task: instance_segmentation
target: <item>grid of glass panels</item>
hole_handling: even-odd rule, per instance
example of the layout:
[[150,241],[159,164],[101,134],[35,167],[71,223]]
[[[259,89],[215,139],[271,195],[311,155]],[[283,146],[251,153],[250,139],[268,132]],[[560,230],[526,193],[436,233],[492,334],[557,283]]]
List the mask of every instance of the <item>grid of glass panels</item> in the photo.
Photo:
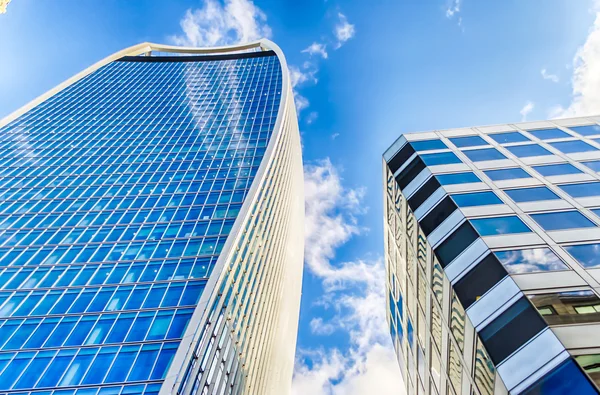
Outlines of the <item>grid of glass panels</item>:
[[264,154],[276,120],[281,92],[281,68],[275,53],[267,52],[233,59],[188,59],[130,58],[112,62],[61,91],[0,130],[0,390],[46,389],[46,393],[100,394],[157,393],[196,304],[251,185]]

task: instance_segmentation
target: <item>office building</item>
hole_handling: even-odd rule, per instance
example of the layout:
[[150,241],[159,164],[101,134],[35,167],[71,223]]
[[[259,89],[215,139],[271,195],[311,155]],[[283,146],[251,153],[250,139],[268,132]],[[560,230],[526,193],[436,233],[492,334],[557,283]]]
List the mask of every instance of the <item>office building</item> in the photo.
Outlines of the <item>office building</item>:
[[121,51],[88,68],[0,122],[0,392],[50,395],[287,393],[290,387],[298,321],[303,254],[303,179],[298,125],[287,67],[280,49],[268,39],[245,45],[210,49],[182,48],[145,43]]
[[385,250],[388,297],[388,323],[408,394],[456,395],[523,394],[596,394],[600,385],[600,184],[600,117],[590,117],[404,134],[384,153]]

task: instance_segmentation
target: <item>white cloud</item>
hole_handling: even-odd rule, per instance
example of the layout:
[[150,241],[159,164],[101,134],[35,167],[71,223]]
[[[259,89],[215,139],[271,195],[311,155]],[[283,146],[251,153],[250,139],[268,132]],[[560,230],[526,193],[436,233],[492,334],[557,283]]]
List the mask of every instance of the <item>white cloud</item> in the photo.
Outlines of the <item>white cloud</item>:
[[318,113],[315,111],[311,111],[306,118],[306,123],[308,124],[312,124],[318,117]]
[[341,133],[334,133],[331,135],[331,139],[334,140],[341,135],[339,134]]
[[541,74],[543,78],[543,79],[553,81],[551,82],[557,83],[559,82],[559,78],[557,75],[548,73],[546,69],[544,68],[542,69],[541,70]]
[[574,117],[596,115],[600,114],[600,2],[596,1],[594,5],[595,20],[591,28],[584,44],[578,50],[573,60],[572,93],[571,103],[565,108],[558,106],[554,106],[550,111],[554,118]]
[[335,50],[339,48],[347,41],[352,38],[355,34],[355,26],[349,23],[345,15],[338,12],[338,16],[339,20],[337,24],[335,25],[334,29],[334,33],[337,40],[335,47]]
[[448,5],[446,11],[446,17],[450,19],[451,19],[455,16],[453,15],[460,13],[461,9],[461,0],[451,0]]
[[314,317],[310,322],[311,332],[318,335],[329,335],[333,333],[336,329],[334,325],[328,322],[324,322],[321,317]]
[[526,102],[526,103],[520,111],[520,113],[522,117],[521,121],[525,121],[527,120],[527,116],[533,111],[534,107],[535,106],[533,102],[529,101]]
[[195,9],[188,9],[180,23],[183,34],[170,37],[171,41],[177,45],[200,47],[208,47],[250,42],[264,37],[269,39],[273,33],[267,23],[266,14],[250,0],[227,0],[223,3],[215,0],[204,0],[201,8]]
[[320,55],[323,59],[327,59],[328,58],[328,54],[326,50],[326,45],[321,43],[313,42],[312,44],[305,49],[300,52],[305,53],[307,53],[311,55]]
[[292,86],[294,88],[307,82],[317,83],[316,75],[317,71],[316,69],[308,69],[308,64],[304,64],[304,69],[301,69],[293,65],[289,66],[290,77]]

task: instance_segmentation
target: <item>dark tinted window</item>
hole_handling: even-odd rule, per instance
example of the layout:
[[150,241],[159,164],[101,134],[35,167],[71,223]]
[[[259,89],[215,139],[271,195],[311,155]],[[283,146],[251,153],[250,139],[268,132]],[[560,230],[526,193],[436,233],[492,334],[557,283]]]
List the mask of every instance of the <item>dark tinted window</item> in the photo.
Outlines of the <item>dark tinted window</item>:
[[596,196],[600,196],[600,182],[587,182],[589,183],[570,184],[562,185],[558,186],[571,196],[575,198],[579,198]]
[[459,207],[466,207],[487,205],[504,204],[493,192],[489,191],[485,191],[483,192],[468,193],[452,195],[452,198],[456,203]]
[[531,216],[544,230],[549,231],[597,227],[594,223],[578,211],[566,211],[562,212],[556,212],[535,214],[531,214]]
[[487,236],[507,234],[531,232],[531,231],[519,217],[515,216],[505,216],[501,217],[495,217],[475,219],[471,220],[471,223],[481,236]]
[[534,307],[531,305],[526,297],[523,297],[516,302],[479,332],[480,337],[486,348],[493,362],[497,365],[502,361],[547,326]]
[[460,159],[452,152],[444,152],[440,153],[428,154],[421,155],[422,159],[427,166],[441,165],[448,164],[461,163]]
[[536,144],[529,144],[527,145],[511,146],[506,148],[516,156],[519,157],[529,157],[536,156],[553,155],[552,153],[540,146]]
[[475,302],[486,292],[506,276],[507,272],[494,255],[490,253],[453,286],[455,291],[465,309]]
[[414,212],[426,199],[430,197],[432,193],[436,191],[440,187],[439,183],[435,177],[432,177],[419,188],[408,200],[408,204]]
[[561,198],[558,196],[547,187],[544,186],[542,187],[525,188],[505,190],[504,192],[508,194],[511,199],[518,203],[535,201],[550,200],[556,200]]
[[557,128],[551,128],[549,129],[529,130],[528,132],[538,138],[542,140],[558,138],[561,138],[572,137],[572,136],[565,132]]
[[531,141],[526,137],[518,132],[508,132],[504,133],[490,134],[489,136],[497,142],[501,144],[506,143],[515,143],[520,142]]
[[389,167],[392,173],[394,173],[416,152],[410,144],[406,144],[388,163],[388,167]]
[[572,153],[594,151],[598,149],[583,141],[579,140],[575,140],[573,141],[568,141],[548,143],[553,147],[566,154]]
[[467,147],[474,146],[489,145],[482,137],[478,136],[466,136],[464,137],[449,138],[451,142],[458,147]]
[[525,395],[563,395],[568,394],[587,395],[598,394],[598,392],[593,386],[585,375],[573,360],[572,357],[568,359],[549,373],[541,378],[530,387],[520,394]]
[[582,173],[581,171],[571,164],[565,163],[563,164],[545,165],[537,166],[533,166],[533,169],[539,173],[544,176],[550,176],[571,174],[575,174]]
[[600,162],[599,160],[596,160],[592,161],[586,161],[581,163],[583,164],[592,170],[596,172],[599,172],[600,170]]
[[441,185],[449,185],[458,184],[469,183],[482,182],[474,173],[470,172],[464,172],[462,173],[444,174],[436,176]]
[[520,168],[510,168],[506,169],[489,170],[484,172],[488,177],[494,181],[497,181],[515,179],[530,178],[531,176],[524,170]]
[[475,162],[480,161],[494,160],[507,159],[504,155],[497,150],[493,148],[489,148],[485,149],[481,149],[462,151],[471,161]]
[[439,203],[420,221],[420,225],[426,236],[428,235],[436,228],[449,216],[454,212],[457,208],[455,204],[450,197],[447,196]]
[[440,149],[444,149],[448,147],[440,140],[438,139],[434,139],[432,140],[426,140],[410,142],[410,143],[416,151],[422,151]]
[[396,178],[397,183],[402,190],[426,167],[422,160],[418,157],[417,157],[400,172]]
[[471,225],[467,221],[458,228],[443,242],[437,247],[434,251],[442,267],[446,266],[478,238],[477,234]]
[[598,125],[583,125],[585,126],[569,127],[569,129],[570,129],[581,135],[585,136],[596,135],[600,134],[600,126]]

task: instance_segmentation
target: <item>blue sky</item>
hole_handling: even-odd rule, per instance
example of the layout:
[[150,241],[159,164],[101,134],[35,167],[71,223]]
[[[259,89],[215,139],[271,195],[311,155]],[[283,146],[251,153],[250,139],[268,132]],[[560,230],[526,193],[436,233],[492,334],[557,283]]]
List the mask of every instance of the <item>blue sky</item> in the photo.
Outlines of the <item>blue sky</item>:
[[231,43],[267,35],[283,49],[293,74],[304,150],[307,203],[307,247],[294,392],[322,394],[398,393],[399,375],[385,328],[382,261],[381,155],[400,133],[426,130],[600,113],[600,3],[589,0],[517,0],[491,1],[459,0],[291,1],[243,0],[95,1],[63,0],[59,1],[13,0],[0,20],[0,118],[8,114],[89,65],[118,50],[143,41],[205,45]]

